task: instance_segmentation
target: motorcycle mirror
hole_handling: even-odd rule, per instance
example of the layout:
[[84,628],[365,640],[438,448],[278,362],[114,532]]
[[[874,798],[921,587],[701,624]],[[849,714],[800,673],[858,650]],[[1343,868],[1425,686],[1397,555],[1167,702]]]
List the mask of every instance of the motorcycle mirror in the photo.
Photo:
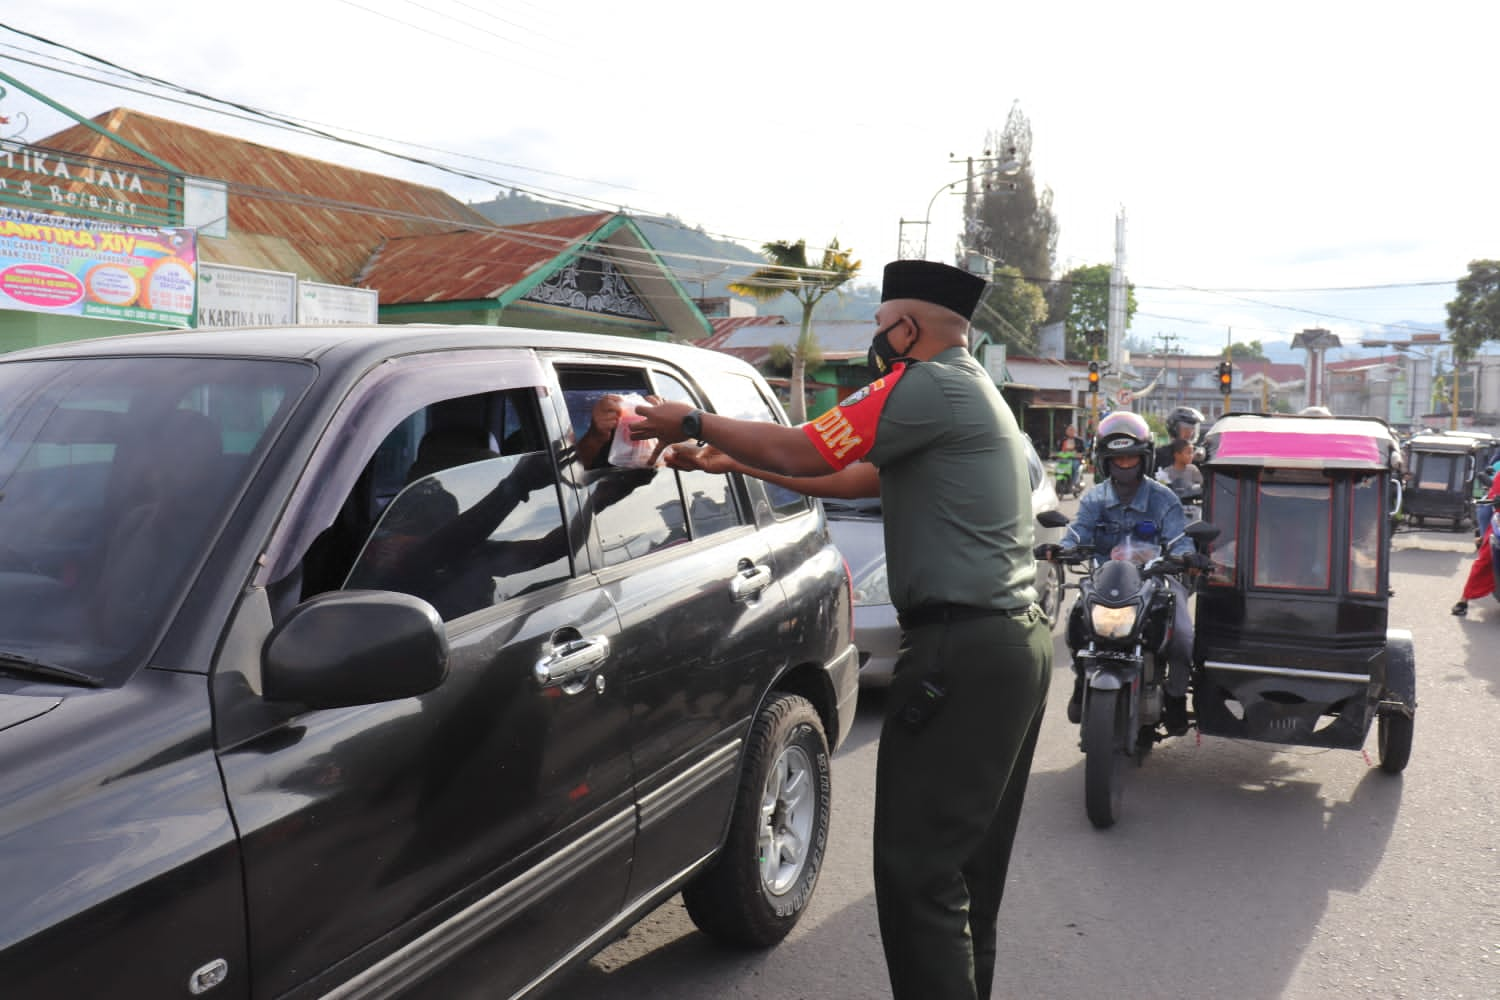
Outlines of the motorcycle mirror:
[[1069,523],[1068,517],[1059,511],[1053,510],[1047,510],[1039,513],[1036,518],[1037,521],[1041,526],[1049,528],[1057,528],[1066,527]]
[[1189,525],[1184,533],[1196,543],[1200,544],[1212,541],[1220,535],[1220,529],[1211,523],[1199,521]]

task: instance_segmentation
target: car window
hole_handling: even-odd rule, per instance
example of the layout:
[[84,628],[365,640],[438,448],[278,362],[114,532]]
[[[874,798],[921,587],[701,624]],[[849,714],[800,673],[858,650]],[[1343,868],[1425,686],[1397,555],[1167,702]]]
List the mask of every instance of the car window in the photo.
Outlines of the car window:
[[[300,601],[331,589],[379,589],[408,593],[430,601],[446,621],[570,576],[573,565],[555,473],[536,389],[527,386],[433,400],[408,413],[392,412],[383,419],[396,421],[379,441],[344,499],[335,521],[311,543],[296,581]],[[275,604],[288,604],[285,587],[278,585]]]
[[[698,538],[737,526],[744,521],[733,495],[729,476],[698,471],[677,472],[683,494],[687,499],[688,514],[692,537]],[[657,394],[666,400],[685,402],[699,407],[701,403],[680,380],[667,373],[656,371],[652,373]]]
[[1030,481],[1030,488],[1033,492],[1040,486],[1046,476],[1045,467],[1030,440],[1023,436],[1022,440],[1024,448]]
[[486,458],[417,477],[388,505],[350,573],[345,589],[392,590],[424,598],[448,621],[568,578],[571,568],[567,534],[555,484],[551,459],[545,450],[518,455]]
[[314,376],[309,366],[280,362],[159,357],[146,359],[77,359],[0,365],[0,572],[0,620],[8,651],[103,678],[128,665],[143,643],[155,635],[254,466],[255,460]]
[[556,373],[575,441],[575,477],[585,494],[584,506],[590,513],[605,565],[613,565],[689,540],[686,512],[675,473],[667,468],[638,469],[616,468],[608,464],[608,441],[596,451],[586,447],[596,405],[605,394],[649,396],[654,391],[644,369],[629,366],[558,365]]
[[[699,378],[711,395],[716,413],[737,419],[781,422],[772,408],[751,378],[733,373],[716,371],[701,374]],[[799,514],[809,509],[810,501],[804,494],[781,486],[761,481],[773,511],[780,516]]]

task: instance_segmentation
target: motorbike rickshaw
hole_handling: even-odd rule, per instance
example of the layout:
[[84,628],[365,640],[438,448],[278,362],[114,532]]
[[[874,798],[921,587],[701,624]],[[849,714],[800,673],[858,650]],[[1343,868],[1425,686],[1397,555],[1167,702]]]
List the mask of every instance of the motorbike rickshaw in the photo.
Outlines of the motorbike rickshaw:
[[1422,432],[1412,437],[1407,446],[1407,473],[1402,511],[1415,526],[1422,526],[1428,518],[1449,520],[1454,530],[1474,525],[1476,477],[1485,470],[1492,452],[1499,441],[1488,434],[1456,431]]
[[1197,729],[1205,734],[1283,744],[1362,750],[1372,722],[1378,726],[1379,767],[1387,773],[1401,773],[1409,759],[1416,705],[1414,648],[1410,631],[1388,626],[1392,510],[1399,501],[1402,454],[1393,431],[1380,419],[1231,414],[1216,422],[1205,440],[1205,520],[1220,530],[1208,549],[1212,563],[1196,598],[1193,703]]

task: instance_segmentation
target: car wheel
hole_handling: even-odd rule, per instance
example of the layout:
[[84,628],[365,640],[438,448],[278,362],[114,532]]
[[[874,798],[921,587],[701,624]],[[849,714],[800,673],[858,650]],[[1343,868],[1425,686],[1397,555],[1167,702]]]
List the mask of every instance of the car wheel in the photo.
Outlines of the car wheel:
[[1065,589],[1065,570],[1063,564],[1047,561],[1039,561],[1037,579],[1038,603],[1046,615],[1051,627],[1055,627],[1060,618]]
[[682,891],[688,914],[699,929],[723,943],[744,947],[768,947],[781,941],[798,921],[812,896],[825,854],[831,811],[831,767],[827,741],[820,717],[809,701],[797,695],[773,694],[752,728],[728,835],[718,858]]

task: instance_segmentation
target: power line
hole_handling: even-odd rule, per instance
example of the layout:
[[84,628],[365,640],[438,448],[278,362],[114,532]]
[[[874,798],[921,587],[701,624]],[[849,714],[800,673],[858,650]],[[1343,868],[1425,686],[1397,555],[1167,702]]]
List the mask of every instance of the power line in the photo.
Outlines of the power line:
[[[615,211],[614,203],[566,192],[561,192],[462,169],[432,160],[406,154],[336,134],[327,130],[338,126],[323,126],[235,101],[224,99],[147,74],[136,71],[68,45],[4,24],[0,25],[14,33],[74,54],[131,79],[145,81],[158,87],[242,112],[238,114],[114,83],[108,83],[82,73],[63,70],[26,60],[16,60],[44,70],[168,101],[211,113],[298,133],[391,157],[463,178],[527,193],[564,206],[590,211]],[[1342,315],[1241,297],[1241,293],[1264,294],[1323,294],[1451,285],[1456,281],[1420,281],[1369,285],[1316,288],[1210,289],[1184,285],[1154,285],[1132,284],[1131,289],[1142,291],[1184,291],[1220,295],[1262,308],[1278,309],[1316,317],[1364,325],[1369,322]],[[421,146],[388,137],[374,136],[345,129],[349,133],[472,160],[592,184],[634,190],[605,182]],[[339,1],[373,15],[387,18],[469,48],[467,44],[348,0]],[[1065,278],[1023,276],[1019,280],[1046,285],[1068,285],[1077,283]],[[632,209],[642,215],[652,217],[661,224],[689,228],[664,214]],[[404,0],[412,5],[481,31],[485,30],[411,0]],[[750,266],[745,262],[702,256],[702,262],[735,266]],[[1381,328],[1424,332],[1421,328],[1403,324],[1377,324]],[[704,232],[708,235],[740,243],[751,241],[727,234]],[[63,60],[11,46],[40,58]],[[1017,279],[1017,275],[997,274],[997,278]],[[492,32],[484,32],[505,41],[511,40]],[[665,257],[686,257],[691,255],[659,254]],[[809,269],[808,274],[822,274],[815,269]],[[618,206],[618,210],[626,212],[627,206]],[[1087,284],[1104,284],[1090,280]],[[345,204],[342,210],[353,210]]]

